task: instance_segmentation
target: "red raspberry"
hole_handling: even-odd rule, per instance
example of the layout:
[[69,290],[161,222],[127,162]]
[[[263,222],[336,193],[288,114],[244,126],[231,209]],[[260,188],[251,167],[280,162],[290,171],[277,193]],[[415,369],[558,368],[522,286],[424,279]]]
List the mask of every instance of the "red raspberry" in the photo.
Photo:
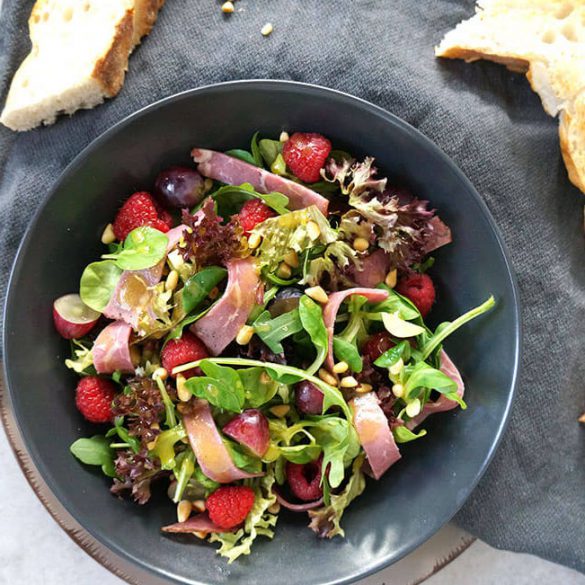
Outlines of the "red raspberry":
[[82,377],[77,386],[76,393],[76,405],[78,409],[87,420],[94,423],[104,423],[109,422],[112,418],[112,412],[111,405],[112,401],[116,395],[116,386],[109,380],[95,376]]
[[172,224],[172,219],[169,213],[160,207],[160,206],[148,192],[137,192],[130,196],[123,205],[116,216],[113,226],[114,234],[118,240],[123,241],[131,231],[139,227],[148,226],[163,232],[168,232]]
[[[175,375],[171,374],[173,368],[187,363],[205,358],[209,356],[208,350],[203,343],[194,335],[188,331],[184,331],[181,338],[168,341],[161,352],[161,361],[163,366],[173,378]],[[187,378],[200,374],[198,367],[188,370],[181,373]]]
[[304,501],[313,501],[319,499],[323,494],[321,484],[321,476],[322,456],[316,460],[305,464],[296,464],[291,462],[287,462],[286,467],[286,475],[291,490],[296,497]]
[[252,488],[245,486],[224,486],[219,488],[208,497],[206,503],[206,508],[213,523],[219,527],[226,530],[234,528],[240,524],[245,520],[253,505],[255,500],[255,494]]
[[408,298],[418,308],[423,318],[429,313],[435,300],[435,290],[432,279],[426,274],[414,274],[400,280],[396,287],[397,292]]
[[251,231],[259,224],[267,219],[275,216],[275,212],[259,199],[255,198],[246,201],[238,216],[239,222],[243,229],[246,236],[250,235]]
[[372,362],[373,362],[389,349],[395,345],[391,338],[389,333],[384,331],[379,333],[374,334],[366,340],[362,347],[362,353],[368,356]]
[[319,181],[320,177],[320,171],[323,167],[325,162],[331,151],[332,147],[331,143],[328,139],[321,135],[316,133],[295,133],[283,144],[283,157],[288,167],[296,177],[305,182],[312,183]]

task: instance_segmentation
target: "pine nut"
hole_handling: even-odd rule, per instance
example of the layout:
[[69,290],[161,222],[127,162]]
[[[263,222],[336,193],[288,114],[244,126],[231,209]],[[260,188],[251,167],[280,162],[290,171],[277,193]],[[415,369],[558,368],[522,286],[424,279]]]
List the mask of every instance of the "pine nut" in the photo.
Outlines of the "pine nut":
[[403,396],[404,392],[404,388],[402,384],[398,383],[397,383],[392,386],[392,392],[396,398],[400,398]]
[[154,379],[159,379],[159,378],[164,381],[168,378],[168,373],[166,369],[162,367],[160,367],[156,369],[152,375],[153,380]]
[[290,278],[292,274],[292,271],[290,266],[285,262],[281,262],[281,263],[278,268],[276,273],[279,278],[285,279],[285,280]]
[[101,242],[106,245],[113,243],[116,241],[116,237],[113,230],[113,226],[110,222],[104,230],[101,237]]
[[325,382],[326,383],[332,386],[337,386],[338,383],[336,378],[332,375],[325,369],[321,368],[318,373],[319,378]]
[[179,279],[179,275],[177,271],[176,270],[172,270],[169,274],[166,280],[165,285],[165,290],[168,291],[172,291],[177,287]]
[[207,533],[206,533],[202,531],[194,531],[192,534],[199,538],[203,540],[207,537]]
[[328,295],[321,286],[317,286],[313,287],[305,289],[305,294],[314,300],[320,303],[324,304],[328,302]]
[[387,275],[385,279],[385,283],[389,288],[393,288],[396,286],[397,280],[397,269],[392,269]]
[[318,224],[313,221],[309,221],[306,226],[308,235],[311,240],[316,240],[320,237],[321,233],[321,231],[318,225]]
[[352,376],[347,376],[343,378],[342,378],[340,382],[340,386],[344,388],[354,388],[359,385],[358,384],[357,380]]
[[406,406],[406,414],[411,418],[415,417],[420,413],[421,409],[421,404],[420,399],[416,398]]
[[176,378],[177,396],[181,402],[188,402],[192,395],[190,391],[185,387],[186,377],[182,374],[177,374]]
[[298,268],[299,264],[299,260],[298,255],[294,250],[292,250],[284,256],[283,259],[288,265],[294,268]]
[[222,4],[221,9],[223,13],[230,14],[234,12],[234,3],[229,0]]
[[254,327],[247,325],[245,325],[240,328],[236,338],[236,342],[240,345],[247,345],[253,337],[254,333]]
[[278,501],[275,502],[267,508],[267,511],[272,514],[278,514],[280,511],[281,506],[280,505]]
[[287,131],[282,131],[279,137],[279,141],[282,143],[283,143],[289,140],[290,137]]
[[369,243],[365,238],[359,237],[353,241],[353,248],[358,251],[362,252],[366,251],[369,247]]
[[204,512],[206,508],[206,505],[204,500],[196,500],[192,502],[192,509],[200,513]]
[[260,244],[262,239],[260,235],[256,233],[252,233],[248,238],[248,246],[250,249],[254,249],[258,247]]
[[192,510],[192,503],[188,500],[181,500],[177,505],[177,516],[178,522],[184,522],[188,519],[191,514]]
[[356,388],[356,392],[360,394],[364,394],[369,392],[373,389],[372,385],[365,383],[360,385]]
[[276,416],[280,418],[282,418],[286,416],[290,410],[290,406],[287,404],[281,404],[270,408],[270,412]]
[[336,363],[333,368],[333,372],[337,374],[342,374],[348,371],[349,367],[349,366],[346,361],[343,361]]
[[151,451],[155,449],[156,445],[156,439],[146,444],[148,450]]
[[273,26],[271,23],[266,23],[262,28],[261,30],[261,34],[264,36],[269,36],[273,31]]

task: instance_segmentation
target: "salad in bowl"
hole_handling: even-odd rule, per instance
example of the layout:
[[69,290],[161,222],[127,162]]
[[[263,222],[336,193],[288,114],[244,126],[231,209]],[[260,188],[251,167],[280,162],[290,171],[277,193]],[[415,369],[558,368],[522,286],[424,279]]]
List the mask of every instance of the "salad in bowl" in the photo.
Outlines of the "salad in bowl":
[[438,299],[429,269],[433,266],[432,252],[451,241],[451,231],[428,203],[379,176],[372,157],[361,160],[333,147],[328,138],[315,133],[283,132],[278,139],[253,137],[250,150],[235,149],[224,153],[197,147],[191,151],[194,167],[172,166],[161,171],[150,190],[130,194],[102,235],[104,253],[82,271],[79,292],[59,297],[52,306],[56,330],[71,343],[72,355],[64,364],[80,376],[74,396],[79,413],[96,426],[96,435],[75,440],[70,451],[84,464],[97,466],[112,479],[111,492],[147,505],[154,485],[162,485],[177,508],[177,522],[161,528],[166,533],[190,534],[220,544],[218,552],[230,561],[249,553],[257,536],[272,538],[282,508],[308,515],[309,528],[321,537],[343,536],[342,517],[349,505],[366,490],[366,477],[378,480],[401,458],[400,444],[425,438],[424,422],[429,415],[465,406],[463,378],[443,348],[443,341],[458,328],[494,307],[494,298],[433,329],[424,321]]

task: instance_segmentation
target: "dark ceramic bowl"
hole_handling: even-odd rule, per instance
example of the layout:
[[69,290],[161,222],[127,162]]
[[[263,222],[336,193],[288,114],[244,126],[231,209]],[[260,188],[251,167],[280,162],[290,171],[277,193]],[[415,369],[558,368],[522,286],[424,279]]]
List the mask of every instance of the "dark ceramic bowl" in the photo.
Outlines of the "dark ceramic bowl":
[[[430,537],[459,510],[485,470],[505,429],[517,378],[520,347],[519,305],[515,282],[501,237],[485,204],[465,176],[436,146],[412,127],[379,108],[358,99],[323,88],[287,82],[255,81],[223,84],[185,92],[155,104],[125,119],[96,140],[68,167],[46,199],[24,237],[13,268],[4,317],[4,351],[8,401],[28,454],[51,492],[73,518],[96,539],[120,557],[174,583],[320,584],[349,583],[396,561]],[[196,145],[220,150],[247,146],[253,131],[276,137],[282,129],[321,132],[339,146],[359,155],[373,155],[384,174],[431,202],[454,232],[454,243],[437,252],[433,275],[438,285],[438,303],[433,316],[435,322],[453,318],[494,294],[498,308],[461,329],[446,344],[449,353],[463,372],[469,409],[433,416],[426,425],[427,438],[402,447],[403,457],[379,482],[369,481],[366,491],[343,516],[346,539],[319,540],[306,527],[306,516],[282,515],[273,542],[258,538],[251,555],[229,566],[211,547],[194,539],[163,536],[159,527],[174,521],[175,507],[162,495],[145,507],[110,496],[109,480],[73,459],[68,450],[75,438],[95,434],[95,428],[81,419],[72,400],[75,376],[62,365],[69,346],[54,332],[50,310],[55,297],[77,290],[82,268],[101,253],[100,234],[124,198],[138,189],[149,189],[158,170],[172,163],[188,163],[190,149]]]

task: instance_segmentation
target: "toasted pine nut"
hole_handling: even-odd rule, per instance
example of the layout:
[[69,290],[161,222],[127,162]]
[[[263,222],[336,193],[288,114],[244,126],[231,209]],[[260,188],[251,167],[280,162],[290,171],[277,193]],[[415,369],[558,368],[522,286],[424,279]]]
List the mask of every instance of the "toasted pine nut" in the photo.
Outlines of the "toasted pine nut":
[[269,36],[273,31],[273,26],[271,23],[266,23],[262,28],[261,30],[261,34],[264,36]]
[[364,394],[369,392],[373,389],[372,385],[365,383],[364,384],[360,384],[356,389],[355,391],[360,394]]
[[357,237],[353,242],[353,248],[358,251],[362,252],[366,251],[369,247],[369,243],[366,239],[361,237]]
[[188,500],[181,500],[177,505],[177,516],[178,522],[184,522],[188,519],[191,514],[192,510],[192,503]]
[[248,238],[248,246],[250,249],[254,249],[258,247],[260,244],[262,239],[260,235],[256,233],[252,233]]
[[420,413],[422,405],[420,399],[416,398],[406,406],[406,414],[411,418],[412,418],[416,416]]
[[192,502],[192,509],[200,513],[205,511],[206,507],[205,501],[203,500],[196,500]]
[[578,422],[583,423],[585,423],[585,413],[583,414],[578,418]]
[[352,376],[347,376],[343,378],[342,378],[340,382],[340,386],[344,388],[354,388],[359,385],[358,384],[357,380]]
[[336,378],[332,375],[325,369],[321,368],[318,373],[319,378],[325,382],[326,383],[332,386],[337,386],[338,383]]
[[349,366],[346,361],[343,361],[336,363],[333,368],[333,372],[337,374],[342,374],[348,371],[349,367]]
[[290,406],[287,404],[280,404],[282,405],[277,405],[270,408],[270,412],[276,416],[280,418],[282,418],[286,416],[290,410]]
[[236,342],[240,345],[247,345],[253,337],[254,333],[254,327],[247,325],[243,325],[240,329],[238,333],[236,338]]
[[113,230],[113,226],[110,222],[104,230],[101,237],[101,242],[106,245],[113,243],[116,241],[116,237]]
[[146,445],[148,450],[151,451],[156,447],[156,439],[150,442]]
[[275,502],[270,506],[268,507],[267,511],[272,514],[278,514],[280,511],[280,506],[279,502]]
[[153,379],[157,379],[159,378],[162,380],[166,380],[168,377],[168,373],[166,369],[162,367],[159,367],[154,371],[152,375]]
[[309,221],[306,226],[308,235],[311,240],[316,240],[320,237],[321,233],[321,231],[318,225],[318,224],[313,221]]
[[192,395],[189,391],[185,386],[186,380],[184,374],[177,374],[176,379],[177,396],[181,402],[188,402]]
[[398,383],[397,383],[392,386],[392,392],[396,398],[400,398],[403,396],[404,392],[404,388],[402,384]]
[[284,256],[283,259],[288,265],[296,269],[299,265],[299,261],[298,254],[293,250],[292,250]]
[[229,0],[222,4],[221,9],[223,13],[230,14],[234,12],[234,3]]
[[172,270],[169,274],[166,280],[165,285],[165,290],[168,291],[172,291],[176,288],[178,284],[179,278],[178,272],[176,270]]
[[397,280],[397,269],[392,269],[387,275],[385,279],[385,283],[388,287],[393,288],[396,286]]
[[292,274],[292,271],[290,266],[285,262],[281,262],[276,272],[276,273],[279,278],[285,279],[285,280],[290,278]]
[[310,287],[305,290],[305,294],[314,300],[318,302],[323,304],[328,302],[328,295],[321,286],[317,286],[313,287]]
[[199,538],[204,540],[207,536],[207,533],[202,531],[194,531],[192,534]]
[[279,141],[283,143],[289,140],[290,137],[289,136],[288,132],[284,131],[282,131],[279,137]]

